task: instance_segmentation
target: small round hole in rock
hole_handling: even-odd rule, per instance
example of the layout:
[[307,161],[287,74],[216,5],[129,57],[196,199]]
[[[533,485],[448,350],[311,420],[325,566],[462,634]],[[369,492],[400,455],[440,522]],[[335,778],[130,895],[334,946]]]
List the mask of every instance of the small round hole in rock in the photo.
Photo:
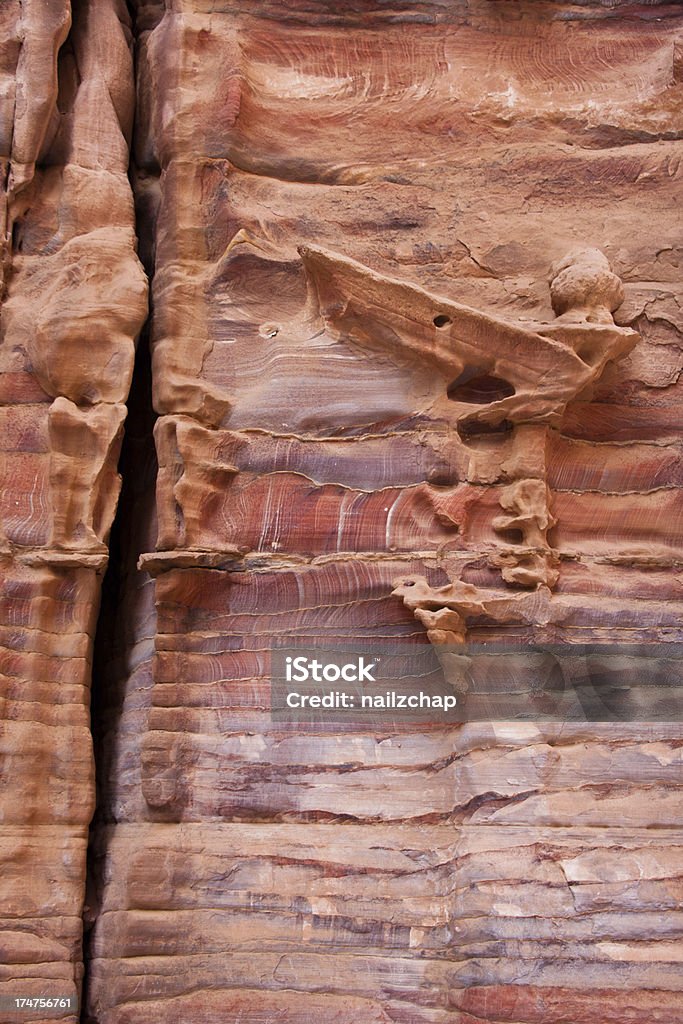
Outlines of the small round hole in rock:
[[490,375],[473,375],[471,371],[466,370],[448,387],[447,395],[450,400],[473,404],[488,404],[515,395],[515,388],[506,380]]
[[435,327],[440,328],[446,327],[452,323],[450,317],[445,314],[437,314],[433,319],[433,323]]

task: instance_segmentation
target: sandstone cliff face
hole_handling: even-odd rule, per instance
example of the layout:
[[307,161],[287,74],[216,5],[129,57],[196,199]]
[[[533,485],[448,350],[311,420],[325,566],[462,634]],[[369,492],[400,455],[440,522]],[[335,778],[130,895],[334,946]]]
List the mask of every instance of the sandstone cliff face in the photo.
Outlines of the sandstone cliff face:
[[137,257],[132,195],[127,177],[134,101],[130,25],[124,3],[106,0],[77,4],[25,1],[3,5],[0,21],[2,32],[2,118],[0,132],[3,176],[4,276],[0,347],[0,575],[2,639],[1,742],[2,797],[0,845],[1,994],[78,996],[82,977],[82,924],[89,822],[94,808],[94,768],[89,716],[90,668],[99,601],[100,572],[107,561],[107,540],[120,488],[116,467],[133,364],[135,340],[146,315],[146,281]]
[[[6,240],[3,258],[0,552],[3,569],[3,925],[2,991],[77,992],[82,974],[82,913],[87,927],[84,1019],[109,1024],[166,1022],[381,1022],[669,1024],[680,1019],[681,725],[471,723],[423,728],[297,727],[271,721],[268,685],[272,642],[374,640],[452,645],[470,639],[661,642],[681,641],[681,243],[675,215],[680,188],[683,20],[678,4],[498,2],[139,2],[130,15],[118,0],[16,1],[0,12]],[[95,788],[88,697],[100,585],[119,488],[116,468],[146,294],[137,246],[151,282],[151,372],[139,358],[123,459],[124,489],[98,636],[92,728],[98,761],[98,809],[92,829],[86,898],[86,846]]]

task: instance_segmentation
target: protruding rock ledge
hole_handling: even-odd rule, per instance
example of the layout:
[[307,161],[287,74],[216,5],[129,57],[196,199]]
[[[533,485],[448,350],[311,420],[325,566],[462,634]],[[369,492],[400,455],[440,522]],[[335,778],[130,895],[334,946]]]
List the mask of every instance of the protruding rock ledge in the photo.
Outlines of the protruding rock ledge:
[[140,556],[137,565],[138,569],[146,572],[155,577],[173,569],[192,568],[233,568],[240,564],[245,553],[244,549],[233,547],[220,551],[185,549],[179,549],[145,553]]
[[45,566],[64,569],[77,568],[85,568],[94,570],[98,573],[102,573],[106,570],[109,558],[108,551],[98,552],[84,552],[63,550],[46,549],[28,551],[17,556],[18,560],[25,565],[38,567]]
[[432,587],[424,577],[417,575],[410,575],[396,580],[393,594],[401,598],[405,605],[426,628],[430,641],[436,645],[446,644],[457,645],[466,642],[467,616],[485,616],[499,623],[521,622],[541,626],[549,624],[552,620],[550,601],[550,590],[543,585],[532,591],[501,591],[487,590],[458,580],[437,588]]
[[[623,288],[604,255],[597,249],[575,249],[551,268],[550,288],[557,319],[551,322],[511,321],[430,292],[410,282],[389,277],[334,251],[303,245],[298,248],[309,283],[309,302],[331,332],[370,349],[397,351],[433,365],[437,371],[452,379],[448,394],[461,435],[509,423],[542,422],[558,426],[567,404],[597,381],[608,363],[627,355],[640,339],[637,331],[615,325],[611,313],[621,300]],[[490,398],[473,411],[469,400],[458,401],[459,390],[474,379],[485,380]]]

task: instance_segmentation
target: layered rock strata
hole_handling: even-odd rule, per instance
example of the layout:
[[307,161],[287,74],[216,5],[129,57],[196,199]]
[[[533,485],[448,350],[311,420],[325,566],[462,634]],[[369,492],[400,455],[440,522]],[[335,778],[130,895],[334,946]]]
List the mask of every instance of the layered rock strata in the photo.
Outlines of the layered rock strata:
[[[158,474],[153,492],[152,411],[141,402],[128,439],[116,561],[100,624],[96,715],[99,787],[85,903],[85,845],[93,778],[86,700],[99,582],[116,494],[115,460],[144,302],[127,179],[132,73],[124,9],[104,1],[74,5],[74,28],[54,4],[30,47],[8,46],[8,83],[35,50],[43,55],[32,101],[7,105],[24,118],[8,183],[12,246],[6,253],[2,359],[9,360],[6,536],[11,664],[40,672],[27,714],[55,715],[54,670],[67,672],[69,736],[56,731],[33,747],[14,741],[17,830],[8,881],[59,871],[59,885],[28,894],[14,881],[8,985],[50,969],[77,987],[83,905],[89,930],[85,1019],[103,1024],[308,1021],[488,1024],[647,1024],[680,1021],[681,724],[560,722],[297,727],[269,715],[272,644],[388,642],[404,647],[483,640],[670,644],[681,640],[680,239],[675,216],[681,149],[681,8],[670,4],[426,2],[345,4],[174,0],[136,3],[137,99],[132,167],[141,255],[152,278],[151,381]],[[18,39],[33,8],[26,2],[4,17]],[[59,79],[40,77],[61,45]]]
[[679,155],[676,44],[681,24],[671,9],[538,4],[296,5],[140,5],[137,189],[155,236],[153,351],[158,533],[155,548],[140,546],[142,575],[129,590],[142,610],[131,674],[113,672],[112,757],[95,849],[101,903],[92,939],[90,1012],[97,1021],[225,1020],[498,1022],[674,1020],[679,1012],[677,877],[680,869],[680,725],[471,724],[459,728],[297,727],[270,720],[269,652],[273,642],[388,640],[410,647],[444,625],[420,618],[395,590],[408,577],[448,614],[459,586],[480,604],[460,619],[470,638],[584,640],[679,640],[679,242],[672,214]]
[[[58,1015],[75,1022],[83,974],[82,944],[88,828],[94,808],[94,765],[89,713],[92,651],[109,533],[120,487],[116,468],[137,336],[146,315],[146,280],[137,258],[132,195],[127,176],[134,105],[130,21],[124,4],[111,0],[78,3],[21,1],[4,5],[0,14],[2,103],[0,146],[3,174],[3,300],[0,325],[0,493],[1,767],[2,789],[0,852],[2,958],[0,996],[68,996],[74,1003]],[[22,1019],[45,1020],[45,1012],[35,1011]]]

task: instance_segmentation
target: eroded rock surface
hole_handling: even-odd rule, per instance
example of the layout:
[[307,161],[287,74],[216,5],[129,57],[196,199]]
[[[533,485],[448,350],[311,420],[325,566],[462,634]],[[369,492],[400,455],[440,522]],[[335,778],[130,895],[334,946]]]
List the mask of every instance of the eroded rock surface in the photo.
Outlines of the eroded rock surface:
[[[107,544],[119,490],[117,463],[137,337],[146,315],[146,279],[137,257],[132,195],[127,177],[134,99],[130,21],[125,5],[117,0],[47,3],[24,0],[4,5],[0,15],[2,100],[0,130],[3,177],[3,299],[0,328],[0,562],[2,793],[0,851],[2,957],[0,995],[79,997],[83,974],[82,945],[88,827],[94,808],[94,766],[89,711],[92,653]],[[64,1020],[80,1019],[74,1009],[60,1011]],[[23,1018],[46,1019],[43,1010]]]
[[[676,725],[492,725],[379,732],[335,725],[303,732],[270,721],[268,652],[273,639],[346,641],[372,637],[403,643],[549,635],[563,642],[680,638],[679,421],[680,326],[679,241],[671,213],[679,158],[678,13],[669,8],[550,4],[258,5],[184,3],[140,6],[138,188],[155,239],[153,377],[158,457],[156,546],[137,548],[154,581],[130,584],[142,626],[128,640],[135,668],[112,673],[110,759],[97,844],[102,913],[93,929],[91,1011],[101,1021],[221,1020],[450,1021],[651,1021],[677,1018],[679,937],[674,878],[680,866],[680,727]],[[112,657],[124,659],[126,647],[113,637]],[[131,508],[150,502],[140,490]]]
[[[270,649],[274,641],[456,645],[469,640],[672,643],[681,640],[681,244],[676,212],[680,188],[683,18],[675,3],[415,1],[331,5],[320,0],[138,0],[132,25],[118,0],[45,6],[16,0],[4,8],[0,104],[17,127],[3,136],[7,224],[2,348],[2,550],[7,568],[7,747],[12,783],[5,878],[12,894],[5,987],[46,969],[78,987],[82,910],[86,910],[87,1019],[102,1024],[277,1022],[512,1024],[671,1024],[681,1019],[681,724],[495,723],[388,728],[333,724],[305,729],[270,719]],[[137,404],[128,421],[116,559],[99,626],[95,716],[99,806],[92,832],[90,885],[85,899],[85,846],[94,783],[86,702],[99,587],[118,490],[116,463],[144,300],[128,178],[130,142],[140,254],[152,279],[151,376],[139,362]],[[58,871],[59,895],[16,879]],[[136,97],[129,46],[136,38]]]

